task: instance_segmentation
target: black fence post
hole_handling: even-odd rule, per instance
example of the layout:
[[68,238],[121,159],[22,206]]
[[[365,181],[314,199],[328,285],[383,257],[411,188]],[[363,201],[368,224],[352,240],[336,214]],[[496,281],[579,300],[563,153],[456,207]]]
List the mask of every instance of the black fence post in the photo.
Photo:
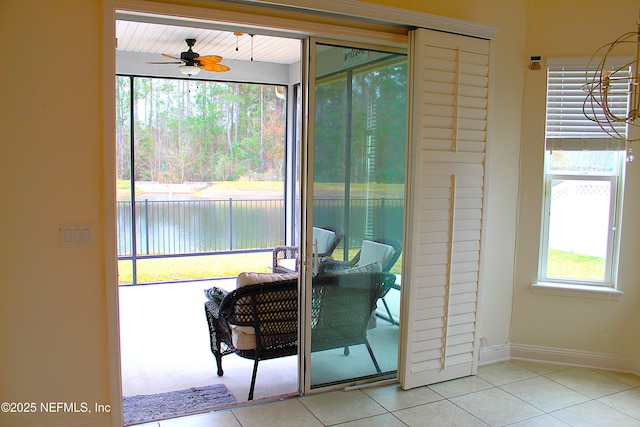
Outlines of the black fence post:
[[233,213],[232,202],[232,198],[229,198],[229,239],[230,237],[229,246],[229,250],[233,250]]
[[385,202],[385,197],[381,197],[381,213],[380,224],[381,230],[380,235],[384,236],[386,235],[385,218],[385,207],[386,209]]
[[149,255],[149,222],[148,203],[148,199],[145,199],[145,228],[146,248],[146,254]]

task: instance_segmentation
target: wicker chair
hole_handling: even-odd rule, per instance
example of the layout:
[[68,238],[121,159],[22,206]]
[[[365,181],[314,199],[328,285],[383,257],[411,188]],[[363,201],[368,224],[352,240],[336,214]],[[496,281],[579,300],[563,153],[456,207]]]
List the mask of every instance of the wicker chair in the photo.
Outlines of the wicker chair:
[[[273,272],[278,273],[284,273],[294,271],[298,271],[298,266],[296,265],[294,270],[281,266],[281,260],[286,259],[295,260],[299,260],[299,248],[296,246],[279,246],[274,248],[273,253],[273,265],[272,263]],[[341,241],[344,235],[343,229],[339,227],[324,226],[322,227],[314,227],[314,235],[319,232],[320,234],[324,230],[329,231],[333,233],[333,238],[322,251],[317,254],[319,261],[322,262],[325,258],[330,257]]]
[[[221,302],[219,306],[212,301],[205,302],[205,311],[209,327],[211,350],[216,360],[218,376],[223,376],[222,357],[228,354],[234,353],[241,357],[254,360],[254,366],[248,400],[253,400],[256,375],[259,361],[298,354],[298,302],[297,279],[288,280],[244,286],[229,293]],[[254,346],[239,346],[237,341],[234,346],[232,325],[236,327],[252,327],[255,334]]]
[[[297,278],[281,281],[249,285],[236,289],[223,298],[219,305],[212,301],[205,302],[205,311],[209,327],[211,352],[215,355],[218,376],[223,376],[222,357],[234,353],[241,357],[255,360],[248,399],[252,401],[259,361],[298,354],[298,303]],[[366,337],[368,323],[378,298],[395,282],[395,276],[382,273],[360,273],[347,275],[325,275],[314,278],[312,286],[312,352],[345,347],[345,355],[349,346],[365,344],[377,371],[381,371]],[[233,342],[232,327],[252,327],[255,334],[254,348],[237,349]]]
[[[393,249],[386,259],[373,259],[366,254],[368,259],[361,259],[367,240],[363,240],[363,245],[360,250],[352,259],[348,261],[326,260],[319,265],[319,274],[332,274],[343,271],[362,266],[373,261],[379,262],[383,272],[389,272],[399,258],[402,252],[402,244],[398,239],[381,237],[374,239],[368,242],[378,243],[389,246]],[[380,296],[388,316],[385,320],[395,325],[396,323],[394,320],[388,305],[384,297],[388,291]],[[399,286],[394,285],[392,288],[399,289]]]
[[317,276],[313,279],[312,292],[312,318],[311,351],[313,352],[338,348],[344,348],[344,354],[349,356],[349,346],[365,344],[377,372],[381,372],[380,368],[367,338],[367,331],[370,327],[370,320],[378,299],[382,297],[393,285],[396,279],[395,275],[388,273],[355,273],[351,274],[342,274]]

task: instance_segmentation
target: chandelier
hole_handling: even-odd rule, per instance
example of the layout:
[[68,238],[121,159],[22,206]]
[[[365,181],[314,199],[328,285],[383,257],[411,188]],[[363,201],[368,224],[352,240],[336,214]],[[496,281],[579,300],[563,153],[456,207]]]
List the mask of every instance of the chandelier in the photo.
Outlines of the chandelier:
[[[626,126],[640,127],[640,120],[637,120],[640,115],[640,80],[639,76],[640,42],[640,20],[637,25],[637,31],[623,34],[614,41],[599,48],[591,58],[586,76],[586,82],[584,86],[587,96],[583,105],[583,113],[590,120],[598,124],[601,129],[613,138],[620,139],[625,142],[627,149],[627,161],[635,160],[628,143],[639,140],[640,138],[629,139],[625,131]],[[614,55],[614,51],[632,44],[635,49],[635,57],[624,64],[617,64],[613,67],[610,58]],[[628,106],[615,105],[611,98],[617,94],[619,100],[621,92],[628,95]]]

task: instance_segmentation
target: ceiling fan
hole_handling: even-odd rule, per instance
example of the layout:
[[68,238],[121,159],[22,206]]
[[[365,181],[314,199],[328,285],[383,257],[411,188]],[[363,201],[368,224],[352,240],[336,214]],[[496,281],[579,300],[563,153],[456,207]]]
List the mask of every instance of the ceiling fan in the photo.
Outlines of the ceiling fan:
[[161,54],[165,57],[177,60],[174,62],[149,62],[153,64],[180,64],[179,69],[182,74],[189,76],[195,75],[199,73],[201,68],[202,69],[215,72],[221,72],[230,71],[229,67],[220,63],[223,57],[215,55],[209,55],[201,56],[191,48],[195,45],[196,39],[186,39],[188,50],[181,53],[179,58],[168,54]]

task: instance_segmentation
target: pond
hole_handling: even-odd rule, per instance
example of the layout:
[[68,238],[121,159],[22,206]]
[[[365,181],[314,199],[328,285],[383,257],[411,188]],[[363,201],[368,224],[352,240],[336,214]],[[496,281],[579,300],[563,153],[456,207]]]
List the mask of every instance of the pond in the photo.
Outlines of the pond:
[[[285,204],[283,199],[243,200],[144,200],[136,201],[135,207],[136,251],[138,255],[168,256],[186,254],[226,253],[236,251],[262,250],[285,244]],[[358,246],[363,238],[386,236],[402,240],[402,230],[404,206],[403,199],[351,199],[347,219],[350,228],[349,239],[350,246]],[[117,201],[118,236],[118,258],[123,259],[130,258],[133,251],[132,240],[132,209],[130,201]],[[314,204],[315,224],[345,227],[345,205],[343,199],[315,199]]]

